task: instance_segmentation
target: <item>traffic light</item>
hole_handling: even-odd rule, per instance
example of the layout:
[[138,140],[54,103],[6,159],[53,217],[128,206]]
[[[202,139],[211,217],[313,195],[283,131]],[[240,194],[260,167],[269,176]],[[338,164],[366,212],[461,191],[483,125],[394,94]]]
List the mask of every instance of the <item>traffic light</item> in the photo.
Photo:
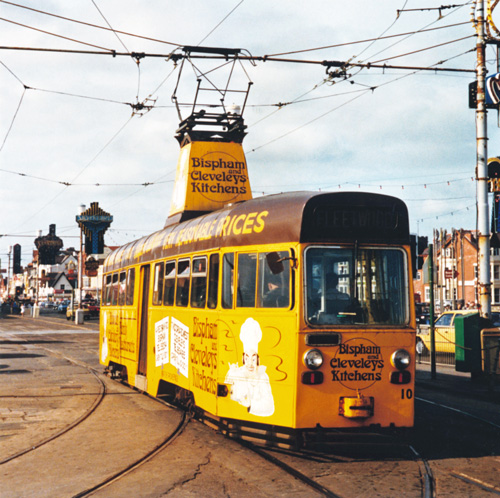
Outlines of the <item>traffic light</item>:
[[423,265],[423,254],[425,250],[428,246],[428,238],[424,236],[418,236],[411,234],[410,237],[410,243],[412,262],[413,263],[412,268],[413,278],[416,278],[417,269],[418,270],[422,269]]
[[21,247],[19,244],[15,244],[13,248],[13,273],[16,274],[22,273],[21,266]]
[[488,159],[488,176],[489,192],[500,192],[500,158],[496,157]]

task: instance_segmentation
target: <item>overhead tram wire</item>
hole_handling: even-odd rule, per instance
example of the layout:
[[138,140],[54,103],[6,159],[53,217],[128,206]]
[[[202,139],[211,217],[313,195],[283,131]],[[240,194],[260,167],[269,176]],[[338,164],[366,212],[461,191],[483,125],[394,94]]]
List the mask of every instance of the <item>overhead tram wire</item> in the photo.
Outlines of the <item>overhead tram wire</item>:
[[133,114],[127,121],[113,136],[105,145],[73,179],[72,182],[57,182],[62,184],[65,187],[60,191],[33,214],[26,219],[21,223],[17,226],[22,226],[30,221],[44,210],[50,205],[71,186],[71,183],[75,181],[97,158],[111,143],[123,130],[135,115]]
[[23,90],[15,112],[13,116],[10,124],[1,146],[0,148],[0,152],[2,151],[13,127],[15,121],[19,112],[21,106],[27,89],[31,88],[25,84],[6,64],[1,61],[0,60],[0,64],[23,86]]
[[221,25],[228,19],[231,15],[245,0],[241,0],[222,20],[199,42],[198,45],[200,45]]
[[114,30],[109,22],[97,5],[95,2],[95,0],[91,0],[92,4],[94,5],[96,9],[99,13],[110,29],[116,37],[124,49],[128,52],[129,50],[128,48],[121,39],[118,35],[118,33]]
[[[243,56],[240,58],[249,60],[260,61],[274,60],[280,62],[306,63],[307,64],[318,64],[337,67],[338,61],[314,61],[308,61],[285,59],[271,58],[267,56],[261,57],[253,57]],[[407,66],[390,66],[385,64],[380,68],[387,69],[407,69],[430,70],[434,72],[438,70],[446,71],[474,72],[466,70],[447,68],[415,68]],[[371,64],[347,63],[352,67],[377,67],[376,64]],[[116,56],[117,55],[125,55],[132,56],[137,55],[132,53],[118,54],[115,52],[109,51],[107,52],[99,52],[103,54]],[[171,54],[164,55],[162,54],[140,54],[146,56],[157,56],[170,58]],[[216,57],[208,57],[204,56],[198,58],[218,58]],[[313,120],[314,121],[322,117],[321,115]],[[88,53],[88,51],[80,51],[80,54],[84,52]],[[58,52],[62,52],[61,50],[57,50]],[[191,57],[195,57],[191,53]]]
[[180,44],[158,39],[135,34],[127,32],[93,24],[58,15],[30,7],[18,4],[4,0],[0,0],[0,2],[24,9],[56,18],[79,24],[94,28],[103,30],[112,31],[116,34],[116,33],[145,40],[151,41],[159,43],[171,45],[177,47],[183,46]]
[[63,39],[80,44],[102,50],[103,51],[109,55],[113,55],[114,50],[103,47],[68,37],[37,28],[20,23],[10,20],[4,18],[0,18],[0,21],[4,21],[19,26],[39,32],[52,36]]
[[[307,99],[301,99],[301,97],[317,89],[318,85],[315,86],[315,87],[304,94],[300,97],[287,104],[282,104],[273,112],[259,120],[256,124],[270,117],[280,110],[283,106],[292,103],[297,103],[333,97],[331,96],[324,96],[315,98]],[[358,54],[354,57],[350,59],[359,58],[359,56],[371,47],[375,43],[380,40],[384,38],[385,33],[389,31],[399,19],[399,13],[396,18],[383,32],[379,37],[370,40],[370,44],[366,47]],[[406,36],[405,39],[410,37],[412,35],[408,33],[408,36],[404,35],[391,35],[386,38],[391,38],[395,36]],[[403,8],[405,8],[409,0],[405,0]],[[442,29],[442,27],[438,28],[432,28],[428,30],[430,31],[438,29]],[[423,31],[422,29],[415,33],[415,34]],[[322,85],[327,81],[324,79]],[[332,96],[336,96],[340,94],[336,94]],[[347,93],[353,93],[352,91]]]
[[[446,14],[444,16],[440,15],[440,17],[419,30],[417,30],[413,33],[410,33],[401,40],[399,40],[370,56],[370,59],[372,59],[376,56],[399,44],[407,39],[420,33],[434,30],[440,28],[428,28],[435,24],[443,18],[447,17],[451,15],[458,10],[464,6],[465,5],[453,6],[446,6],[446,8],[450,8],[459,7],[453,11]],[[403,8],[406,6],[407,2],[405,2]],[[399,17],[399,10],[398,12],[398,19]],[[467,22],[462,24],[468,24]]]
[[[471,24],[468,22],[456,23],[449,25],[409,32],[355,41],[298,50],[278,53],[268,55],[271,57],[303,53],[359,44],[405,36],[461,26]],[[181,48],[183,44],[168,41],[128,32],[114,29],[78,20],[55,14],[4,0],[0,0],[3,3],[52,17],[98,29],[112,31],[116,33],[158,43],[165,44]],[[235,10],[239,7],[242,1],[209,33],[209,35]],[[9,22],[7,19],[0,19]],[[393,23],[388,29],[392,28]]]
[[311,48],[279,53],[269,54],[268,57],[275,57],[287,55],[291,55],[323,50],[366,43],[405,36],[418,34],[443,29],[466,25],[470,25],[469,21],[465,22],[459,23],[444,26],[414,31],[398,34],[383,36],[355,41],[335,44]]
[[170,171],[163,175],[159,177],[154,181],[150,183],[143,183],[141,188],[132,192],[116,202],[110,206],[111,208],[119,204],[125,200],[131,197],[135,196],[135,195],[143,190],[143,188],[147,187],[151,185],[155,185],[161,183],[171,183],[175,180],[168,180],[161,182],[159,180],[164,177],[176,172],[176,167],[175,169]]
[[[399,19],[399,15],[397,15],[393,22],[384,30],[380,36],[375,39],[366,47],[359,53],[355,57],[358,58],[365,52],[371,48],[376,42],[380,41],[385,34],[394,26]],[[407,6],[408,0],[405,0],[403,7],[403,8]]]
[[27,87],[24,87],[22,94],[17,107],[14,114],[8,129],[1,146],[0,147],[0,152],[2,151],[4,147],[8,137],[9,136],[12,129],[15,121],[18,114],[26,92]]
[[[152,182],[129,183],[125,182],[119,183],[103,183],[99,182],[91,183],[78,183],[60,180],[56,180],[44,177],[14,171],[3,168],[0,168],[0,172],[2,172],[27,178],[35,179],[36,180],[59,184],[68,187],[120,187],[141,186],[145,186],[168,183],[171,183],[175,180],[156,180]],[[159,178],[162,178],[168,174],[166,174]]]
[[[376,89],[382,87],[413,75],[421,71],[421,69],[417,69],[412,72],[406,74],[387,82],[378,85],[374,87],[369,88],[359,95],[330,110],[291,130],[257,147],[252,148],[249,152],[254,152],[291,134],[296,132],[304,127],[308,126],[314,122],[354,101],[370,92],[372,93]],[[425,70],[442,69],[444,68],[427,67]],[[475,72],[475,70],[463,70],[463,72]],[[435,64],[443,64],[447,60],[438,62]],[[475,51],[474,47],[471,51]],[[370,67],[376,67],[375,66],[368,66]],[[357,63],[352,65],[358,65]],[[388,67],[385,64],[384,67]]]
[[[267,56],[252,56],[238,55],[238,59],[259,62],[265,62],[269,61],[276,62],[326,66],[329,67],[344,67],[346,64],[352,67],[386,69],[413,70],[423,71],[475,73],[475,69],[455,68],[441,68],[425,66],[411,66],[380,64],[361,63],[335,60],[309,60],[282,58]],[[109,51],[93,51],[62,49],[54,49],[27,47],[0,46],[0,50],[38,51],[40,52],[63,53],[69,53],[89,55],[110,55],[114,57],[123,56],[128,57],[138,55],[145,57],[163,58],[168,60],[185,57],[182,55],[174,56],[174,54],[144,53],[139,54],[134,52],[126,53],[117,52],[105,49]],[[190,59],[200,59],[225,60],[225,56],[201,56],[190,54]]]
[[[96,9],[99,13],[119,42],[126,51],[130,53],[130,51],[118,34],[113,28],[108,20],[104,14],[96,4],[95,0],[91,0]],[[138,55],[134,57],[135,61],[135,65],[137,69],[137,84],[136,101],[136,105],[139,105],[139,101],[141,78],[141,69],[140,64],[141,56]]]
[[477,35],[468,35],[468,36],[439,44],[428,47],[403,54],[398,55],[390,57],[384,58],[374,62],[373,64],[379,64],[384,61],[392,60],[398,58],[404,57],[429,50],[440,47],[444,46],[461,41],[471,38],[475,38]]

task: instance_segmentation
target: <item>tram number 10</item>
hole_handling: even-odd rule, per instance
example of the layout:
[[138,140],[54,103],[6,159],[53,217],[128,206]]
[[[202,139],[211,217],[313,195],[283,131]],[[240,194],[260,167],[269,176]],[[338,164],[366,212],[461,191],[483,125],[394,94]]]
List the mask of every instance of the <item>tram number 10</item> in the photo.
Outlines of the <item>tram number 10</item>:
[[413,398],[413,390],[411,389],[401,389],[401,399],[408,399],[408,400]]

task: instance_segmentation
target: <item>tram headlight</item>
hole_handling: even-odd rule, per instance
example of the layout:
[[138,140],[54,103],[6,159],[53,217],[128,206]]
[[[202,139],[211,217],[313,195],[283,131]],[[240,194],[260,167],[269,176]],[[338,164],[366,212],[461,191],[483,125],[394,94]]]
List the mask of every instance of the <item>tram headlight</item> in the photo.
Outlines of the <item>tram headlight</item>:
[[323,363],[323,356],[321,352],[317,349],[313,349],[308,351],[304,355],[304,363],[306,367],[312,370],[315,370],[321,367]]
[[411,357],[408,351],[404,350],[405,349],[401,349],[394,352],[391,357],[391,365],[399,370],[403,370],[407,369],[410,365],[411,361]]

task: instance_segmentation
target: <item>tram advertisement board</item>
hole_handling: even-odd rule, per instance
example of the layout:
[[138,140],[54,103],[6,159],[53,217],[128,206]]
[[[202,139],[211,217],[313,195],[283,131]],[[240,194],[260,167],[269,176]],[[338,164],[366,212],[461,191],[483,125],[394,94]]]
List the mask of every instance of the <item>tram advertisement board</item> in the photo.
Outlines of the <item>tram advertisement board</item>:
[[252,199],[245,157],[241,144],[235,143],[213,142],[192,142],[184,146],[180,152],[171,207],[170,216],[185,211],[213,211],[229,203]]

